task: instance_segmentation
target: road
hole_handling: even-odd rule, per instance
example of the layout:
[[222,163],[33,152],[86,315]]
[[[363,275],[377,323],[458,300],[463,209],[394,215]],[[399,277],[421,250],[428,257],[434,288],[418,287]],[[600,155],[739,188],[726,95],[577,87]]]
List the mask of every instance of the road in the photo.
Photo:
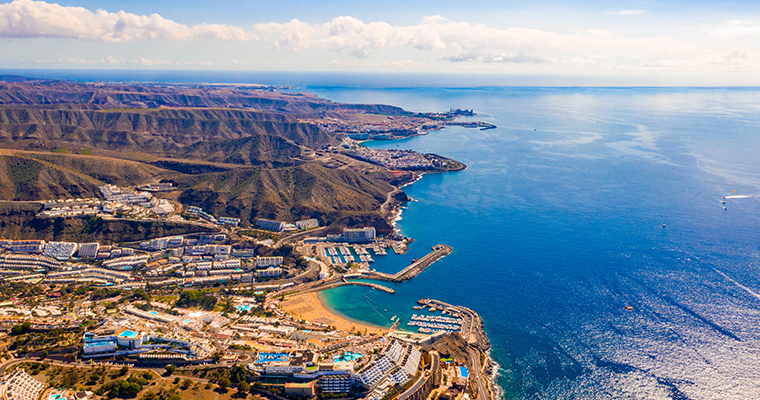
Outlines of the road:
[[490,392],[488,386],[483,382],[487,379],[483,377],[481,362],[481,352],[471,347],[467,350],[472,360],[472,368],[470,372],[471,379],[477,384],[477,400],[490,400]]
[[294,241],[313,236],[318,233],[323,231],[328,227],[320,227],[312,229],[296,233],[289,236],[283,238],[277,241],[274,246],[276,248],[280,247],[285,244]]

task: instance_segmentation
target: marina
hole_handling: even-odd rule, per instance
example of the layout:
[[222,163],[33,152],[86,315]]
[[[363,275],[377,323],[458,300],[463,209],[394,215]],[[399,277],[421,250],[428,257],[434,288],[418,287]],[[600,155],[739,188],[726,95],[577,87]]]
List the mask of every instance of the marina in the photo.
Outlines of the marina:
[[375,256],[383,256],[388,254],[383,246],[377,243],[373,243],[368,245],[353,245],[339,244],[320,246],[317,251],[319,255],[330,264],[336,265],[359,264],[359,269],[369,270],[369,264],[374,263],[375,259],[371,256],[373,252]]

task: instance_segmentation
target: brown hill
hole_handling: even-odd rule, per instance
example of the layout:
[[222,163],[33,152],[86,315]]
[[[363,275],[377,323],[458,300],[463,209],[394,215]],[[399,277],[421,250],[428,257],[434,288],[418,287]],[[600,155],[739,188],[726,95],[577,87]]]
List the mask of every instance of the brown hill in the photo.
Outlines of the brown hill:
[[75,151],[87,148],[113,151],[146,153],[161,157],[187,158],[241,164],[287,164],[300,155],[302,147],[315,148],[336,143],[336,139],[313,125],[295,122],[294,117],[252,111],[187,109],[177,110],[89,110],[51,109],[32,107],[9,106],[0,108],[0,147],[33,150],[52,150],[56,148],[64,148]]
[[175,85],[82,83],[63,81],[0,82],[0,104],[35,105],[82,104],[97,105],[109,107],[144,108],[170,107],[237,108],[253,110],[266,110],[279,113],[291,113],[304,114],[327,111],[346,110],[388,114],[408,114],[399,107],[384,105],[344,104],[332,102],[309,93],[278,92],[266,87],[230,85]]
[[[398,107],[379,105],[357,105],[334,103],[311,94],[278,92],[266,88],[213,85],[142,85],[77,83],[57,81],[0,82],[0,149],[0,177],[0,200],[33,200],[98,196],[97,186],[107,183],[129,186],[167,179],[179,185],[178,199],[185,204],[199,206],[215,215],[239,217],[248,225],[258,218],[289,220],[313,217],[336,231],[345,226],[373,225],[383,234],[392,228],[378,210],[393,186],[410,177],[391,174],[381,168],[333,154],[315,151],[339,144],[341,138],[314,125],[298,122],[304,116],[359,113],[409,114]],[[136,240],[161,234],[175,234],[191,228],[181,225],[127,221],[79,220],[36,220],[32,209],[8,212],[0,227],[0,235],[68,239]],[[69,152],[94,155],[63,154]]]
[[174,173],[149,165],[122,160],[97,157],[10,151],[0,151],[0,200],[28,201],[64,198],[95,197],[99,196],[98,186],[108,183],[120,185],[132,185],[159,180],[164,177],[171,177]]
[[324,225],[344,220],[344,224],[352,220],[378,222],[386,232],[389,228],[377,211],[393,188],[388,182],[390,174],[379,172],[367,173],[350,169],[330,169],[319,163],[309,163],[300,166],[271,169],[261,168],[241,168],[229,171],[190,176],[186,175],[175,179],[182,190],[179,200],[184,203],[199,206],[213,214],[237,217],[252,223],[257,218],[268,218],[282,220],[295,220],[310,217],[319,219]]

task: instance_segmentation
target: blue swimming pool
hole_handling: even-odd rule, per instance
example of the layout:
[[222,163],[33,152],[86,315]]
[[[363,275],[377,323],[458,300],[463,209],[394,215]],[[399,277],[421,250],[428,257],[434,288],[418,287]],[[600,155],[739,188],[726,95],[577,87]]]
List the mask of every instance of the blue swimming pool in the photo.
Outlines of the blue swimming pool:
[[343,361],[350,361],[352,362],[357,360],[362,357],[362,354],[348,351],[338,355],[333,355],[333,359],[338,362]]
[[149,311],[148,313],[155,315],[159,314],[155,311]]
[[279,361],[288,361],[290,354],[288,353],[258,353],[257,358],[257,363],[261,363]]
[[462,366],[460,367],[459,368],[459,375],[464,378],[468,378],[468,371],[466,367]]
[[117,337],[121,338],[125,338],[132,339],[137,338],[137,337],[139,333],[138,332],[134,332],[129,330],[125,330]]

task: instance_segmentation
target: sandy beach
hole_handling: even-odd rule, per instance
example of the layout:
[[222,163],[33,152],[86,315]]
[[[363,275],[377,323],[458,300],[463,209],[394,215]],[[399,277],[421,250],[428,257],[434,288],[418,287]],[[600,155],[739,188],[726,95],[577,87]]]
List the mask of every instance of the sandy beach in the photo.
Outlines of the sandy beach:
[[301,294],[286,298],[281,304],[282,310],[298,319],[302,319],[306,321],[330,325],[341,331],[349,332],[354,331],[382,334],[387,333],[388,329],[371,325],[364,324],[350,320],[338,315],[324,305],[316,292]]

